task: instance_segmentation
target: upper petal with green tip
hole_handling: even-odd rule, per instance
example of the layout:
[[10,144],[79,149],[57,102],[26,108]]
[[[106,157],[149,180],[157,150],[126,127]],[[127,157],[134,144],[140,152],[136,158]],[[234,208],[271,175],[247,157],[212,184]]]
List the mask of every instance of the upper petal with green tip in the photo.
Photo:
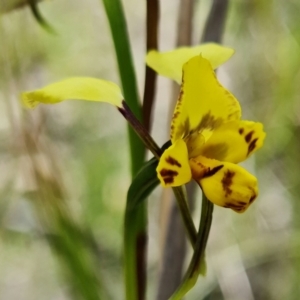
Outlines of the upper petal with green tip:
[[226,47],[213,43],[208,43],[194,47],[182,47],[171,51],[165,52],[159,52],[155,50],[149,51],[147,55],[146,60],[147,65],[153,69],[159,74],[166,77],[170,78],[174,80],[180,84],[182,77],[182,66],[190,59],[195,56],[200,54],[209,61],[214,69],[227,61],[234,53],[234,49]]

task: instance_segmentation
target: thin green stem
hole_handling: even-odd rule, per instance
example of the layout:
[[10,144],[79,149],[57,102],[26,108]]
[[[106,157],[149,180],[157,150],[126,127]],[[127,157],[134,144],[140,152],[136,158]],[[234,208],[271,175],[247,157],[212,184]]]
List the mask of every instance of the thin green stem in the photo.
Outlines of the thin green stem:
[[186,194],[183,187],[181,186],[179,187],[173,187],[173,191],[175,195],[176,199],[181,215],[189,239],[193,248],[195,249],[197,237],[197,232],[193,221],[191,216],[186,197]]
[[204,262],[204,255],[211,226],[212,222],[213,211],[214,205],[208,200],[203,193],[202,201],[201,218],[198,232],[197,236],[196,245],[193,256],[187,271],[181,284],[177,290],[170,299],[173,300],[179,300],[183,298],[189,290],[193,288],[197,281],[199,275],[201,271],[201,267]]
[[203,193],[202,201],[201,220],[200,222],[198,234],[200,238],[196,241],[199,243],[199,254],[201,258],[201,260],[203,260],[205,248],[206,248],[208,238],[212,222],[213,213],[213,209],[214,207],[213,203],[209,201]]

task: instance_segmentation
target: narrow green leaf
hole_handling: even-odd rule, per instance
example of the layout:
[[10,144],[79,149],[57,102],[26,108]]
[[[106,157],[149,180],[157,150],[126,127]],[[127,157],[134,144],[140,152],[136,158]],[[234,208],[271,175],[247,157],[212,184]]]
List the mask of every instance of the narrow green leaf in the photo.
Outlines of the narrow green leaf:
[[[143,298],[145,294],[146,250],[146,236],[147,212],[146,203],[142,203],[134,209],[129,209],[129,204],[127,201],[125,214],[124,243],[124,267],[125,279],[126,299],[130,300],[134,300]],[[115,48],[123,91],[126,101],[135,116],[140,120],[142,115],[138,94],[136,79],[132,60],[126,22],[122,6],[121,0],[102,0],[108,19]],[[134,177],[140,169],[144,161],[145,149],[141,141],[132,129],[128,126],[129,134],[131,165],[131,169],[132,177]]]
[[[132,210],[136,208],[141,202],[147,198],[157,185],[159,185],[159,181],[156,170],[158,163],[157,157],[154,157],[144,164],[138,173],[133,180],[129,188],[127,195],[127,202],[128,204],[127,209]],[[171,144],[170,140],[161,147],[162,152],[166,150]]]
[[141,202],[147,198],[154,189],[159,183],[158,177],[157,176],[156,169],[158,162],[156,158],[153,158],[147,162],[141,169],[136,176],[132,182],[127,194],[127,201],[129,210],[135,209]]
[[[122,4],[120,0],[102,0],[105,8],[109,23],[115,48],[119,71],[124,94],[126,101],[134,115],[141,121],[142,112],[138,94],[137,84],[130,47],[130,45],[127,30],[127,26],[123,10]],[[129,128],[130,149],[131,153],[132,164],[131,168],[133,176],[138,172],[141,167],[144,160],[144,146],[133,130]]]

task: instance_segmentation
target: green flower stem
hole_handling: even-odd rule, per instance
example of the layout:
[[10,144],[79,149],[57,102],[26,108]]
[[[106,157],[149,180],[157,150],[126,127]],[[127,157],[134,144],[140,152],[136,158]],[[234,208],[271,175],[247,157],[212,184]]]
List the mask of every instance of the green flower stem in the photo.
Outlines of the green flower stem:
[[159,160],[160,157],[162,153],[162,151],[150,135],[146,129],[141,123],[135,116],[128,106],[125,101],[122,101],[123,108],[121,108],[117,107],[120,112],[125,118],[129,123],[140,138],[148,149],[152,152],[155,157]]
[[198,246],[199,244],[199,248],[198,252],[200,260],[199,259],[200,264],[202,259],[203,261],[205,249],[206,247],[209,234],[212,222],[214,205],[213,203],[209,201],[203,193],[202,202],[201,218],[198,235],[200,237],[197,241],[196,247],[198,250]]
[[193,256],[187,271],[181,284],[177,290],[170,299],[173,300],[179,300],[183,298],[189,290],[193,288],[196,283],[204,263],[204,254],[209,234],[212,222],[213,211],[214,205],[208,200],[203,193],[201,216],[198,234],[197,235],[196,245]]
[[196,246],[197,234],[197,232],[189,210],[185,192],[184,188],[181,186],[179,187],[173,187],[173,191],[175,195],[177,202],[185,227],[189,239],[194,250]]

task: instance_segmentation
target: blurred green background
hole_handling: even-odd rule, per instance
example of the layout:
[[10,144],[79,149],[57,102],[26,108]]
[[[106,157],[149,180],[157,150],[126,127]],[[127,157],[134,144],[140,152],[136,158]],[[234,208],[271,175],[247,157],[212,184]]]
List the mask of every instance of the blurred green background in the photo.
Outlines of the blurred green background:
[[[119,82],[114,50],[107,21],[101,1],[60,0],[43,2],[39,6],[42,13],[58,34],[50,35],[38,25],[27,7],[2,16],[0,20],[0,263],[0,300],[67,299],[123,299],[122,246],[123,216],[127,189],[130,183],[126,123],[115,109],[109,105],[76,101],[69,101],[53,106],[41,106],[32,111],[25,111],[20,105],[19,94],[69,76],[93,76]],[[208,274],[201,279],[185,299],[224,299],[229,300],[254,299],[287,300],[300,299],[300,115],[300,2],[295,0],[232,0],[229,7],[223,42],[236,50],[234,57],[219,70],[219,79],[241,101],[243,118],[263,122],[267,133],[265,147],[243,165],[259,178],[260,196],[245,214],[240,215],[216,206],[207,252]],[[149,279],[148,298],[154,300],[161,257],[163,232],[166,225],[161,210],[161,187],[148,199],[149,207]],[[143,89],[145,41],[145,1],[123,0],[141,95]],[[168,116],[171,97],[169,80],[159,78],[152,135],[161,146],[168,138]],[[160,50],[174,49],[179,0],[161,0]],[[203,0],[196,5],[194,43],[198,43],[211,2]]]

